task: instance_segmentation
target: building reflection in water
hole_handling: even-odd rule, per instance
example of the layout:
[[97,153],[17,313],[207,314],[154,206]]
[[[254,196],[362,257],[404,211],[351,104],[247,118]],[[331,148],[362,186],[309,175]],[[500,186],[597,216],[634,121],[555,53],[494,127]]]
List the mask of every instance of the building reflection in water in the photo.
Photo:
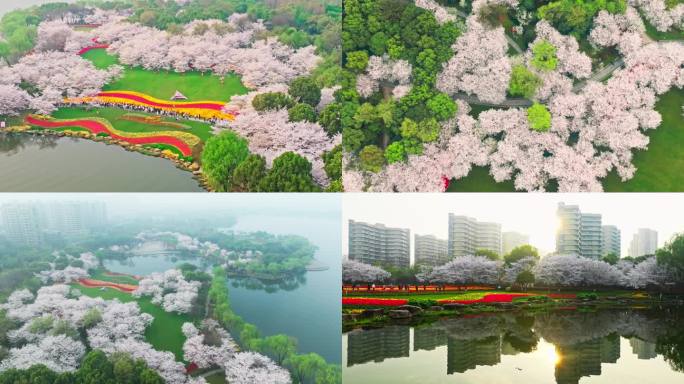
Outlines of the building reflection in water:
[[663,325],[658,321],[622,311],[599,314],[546,314],[533,317],[506,315],[487,316],[476,318],[461,318],[441,320],[431,324],[413,327],[407,326],[390,326],[378,329],[352,331],[348,333],[347,356],[347,367],[370,362],[381,362],[386,359],[410,357],[410,352],[431,351],[446,346],[447,359],[447,374],[464,373],[482,366],[494,366],[500,364],[502,355],[514,355],[534,352],[541,338],[555,346],[555,378],[557,384],[576,384],[584,377],[602,375],[602,364],[616,364],[621,356],[621,337],[628,337],[632,352],[640,359],[654,359],[657,355],[655,346]]

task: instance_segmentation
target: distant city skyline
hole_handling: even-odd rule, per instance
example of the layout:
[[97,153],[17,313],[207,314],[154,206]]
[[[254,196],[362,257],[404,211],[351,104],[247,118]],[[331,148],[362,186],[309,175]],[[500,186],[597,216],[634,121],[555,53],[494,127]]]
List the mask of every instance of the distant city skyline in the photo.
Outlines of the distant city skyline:
[[[530,244],[538,248],[542,256],[554,252],[556,247],[556,230],[558,226],[556,211],[560,202],[570,205],[578,205],[582,211],[601,215],[603,225],[615,225],[621,232],[620,246],[622,258],[628,256],[630,244],[634,234],[641,228],[649,228],[658,232],[658,247],[663,246],[675,233],[684,232],[684,224],[679,219],[684,213],[684,198],[671,194],[659,195],[657,199],[648,194],[612,194],[608,195],[580,194],[535,194],[531,195],[515,194],[486,194],[430,195],[429,199],[422,194],[376,194],[360,196],[346,193],[343,197],[343,254],[348,255],[348,233],[347,223],[349,219],[375,224],[383,224],[387,226],[410,229],[412,238],[416,235],[432,235],[442,239],[448,239],[448,227],[449,213],[473,217],[479,221],[500,223],[502,232],[518,232],[529,236]],[[413,243],[411,249],[411,263],[415,262]]]

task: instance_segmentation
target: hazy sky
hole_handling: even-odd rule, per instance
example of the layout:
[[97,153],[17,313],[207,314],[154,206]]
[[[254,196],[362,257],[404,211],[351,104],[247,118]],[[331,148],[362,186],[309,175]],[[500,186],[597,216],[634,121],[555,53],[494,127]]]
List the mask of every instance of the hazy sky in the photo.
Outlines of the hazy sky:
[[34,5],[38,5],[50,3],[55,2],[66,2],[70,3],[75,0],[0,0],[0,16],[9,11],[20,8],[26,8]]
[[645,227],[657,230],[659,245],[664,244],[675,233],[684,231],[684,194],[644,194],[636,193],[614,194],[601,193],[597,194],[582,193],[570,194],[507,194],[491,193],[469,194],[407,194],[343,194],[343,253],[348,254],[348,219],[411,229],[411,247],[413,248],[413,234],[432,234],[447,240],[448,224],[448,213],[471,216],[481,221],[497,222],[502,224],[502,231],[514,231],[529,234],[531,243],[545,253],[555,251],[555,231],[557,227],[556,209],[559,202],[579,205],[582,212],[602,214],[602,224],[614,224],[621,230],[622,256],[626,256],[630,240],[637,229]]
[[48,201],[52,200],[67,201],[91,200],[107,202],[108,216],[113,217],[128,217],[152,215],[163,213],[176,213],[180,215],[205,211],[215,213],[220,210],[236,214],[302,215],[340,215],[341,199],[338,194],[282,193],[261,193],[243,194],[235,193],[213,194],[177,193],[36,193],[2,193],[0,197],[0,205],[6,202],[17,201]]

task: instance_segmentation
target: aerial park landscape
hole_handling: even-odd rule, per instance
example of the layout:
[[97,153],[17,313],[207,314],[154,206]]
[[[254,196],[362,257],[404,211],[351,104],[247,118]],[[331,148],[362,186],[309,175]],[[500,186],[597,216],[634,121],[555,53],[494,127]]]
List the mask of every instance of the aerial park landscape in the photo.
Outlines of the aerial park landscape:
[[[271,284],[297,276],[301,286],[321,272],[307,272],[310,263],[328,264],[327,255],[321,261],[317,246],[302,236],[228,230],[208,229],[215,225],[232,227],[248,216],[224,216],[206,221],[188,234],[173,231],[174,224],[160,225],[146,219],[122,228],[118,220],[109,223],[116,229],[105,229],[74,241],[64,249],[45,252],[54,247],[44,242],[30,251],[24,246],[2,237],[3,247],[0,267],[0,383],[37,382],[54,383],[119,382],[150,383],[341,383],[339,360],[329,355],[326,340],[318,340],[317,344],[298,344],[298,336],[283,333],[288,320],[281,319],[275,329],[261,330],[234,308],[242,292],[231,293],[233,281],[243,279],[263,280]],[[311,291],[285,285],[291,299],[280,299],[302,310],[295,301],[330,300],[338,296],[321,286],[316,290],[317,298],[310,297]],[[251,285],[250,301],[259,308],[259,316],[264,317],[266,310],[261,306],[271,294],[258,285]],[[335,287],[335,281],[328,279],[327,287]]]
[[[444,0],[368,1],[346,0],[343,28],[344,68],[354,79],[336,101],[342,117],[345,156],[344,177],[346,191],[393,192],[476,192],[551,191],[564,192],[605,191],[681,191],[684,187],[680,159],[684,123],[682,115],[683,99],[681,68],[684,52],[684,4],[676,0],[554,1],[480,0],[472,1]],[[415,27],[412,33],[404,32],[408,24]]]
[[[3,16],[5,33],[26,34],[22,44],[8,43],[2,50],[2,116],[5,134],[21,134],[65,136],[119,145],[130,151],[170,159],[178,168],[191,172],[203,188],[213,191],[316,191],[341,189],[337,167],[341,153],[335,148],[340,136],[328,117],[317,122],[339,80],[334,60],[339,48],[330,33],[340,22],[339,7],[335,1],[322,1],[320,5],[290,4],[277,9],[266,9],[261,1],[215,0],[209,10],[194,2],[167,2],[162,8],[142,2],[93,2],[72,4],[56,3],[10,12]],[[296,22],[285,18],[276,26],[268,20],[281,14],[297,14]],[[182,11],[202,13],[199,19],[187,18]],[[166,16],[178,19],[172,22]]]

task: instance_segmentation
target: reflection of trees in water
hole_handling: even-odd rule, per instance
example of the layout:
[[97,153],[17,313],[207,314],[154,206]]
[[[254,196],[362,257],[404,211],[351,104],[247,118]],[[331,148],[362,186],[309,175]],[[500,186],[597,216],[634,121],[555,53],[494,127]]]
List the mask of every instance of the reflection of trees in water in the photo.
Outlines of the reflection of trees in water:
[[36,146],[40,149],[52,148],[56,147],[58,138],[53,136],[34,135],[30,135],[14,133],[0,133],[0,153],[6,154],[9,156],[17,154],[23,149],[28,146]]
[[[478,366],[497,365],[501,360],[501,355],[513,355],[519,353],[529,353],[535,350],[541,338],[555,345],[560,360],[556,367],[556,380],[557,384],[578,383],[582,377],[601,374],[601,364],[615,364],[621,355],[621,337],[629,339],[632,353],[642,359],[655,358],[655,352],[664,356],[674,370],[684,371],[684,329],[681,325],[684,320],[684,310],[660,308],[651,310],[602,310],[595,312],[560,311],[533,315],[517,314],[502,314],[443,319],[413,328],[413,351],[430,350],[447,346],[447,370],[449,374],[456,372],[463,373]],[[349,366],[374,361],[379,362],[390,357],[409,357],[410,342],[408,337],[402,336],[412,327],[406,326],[393,326],[372,330],[354,330],[348,334],[347,356]]]
[[292,291],[307,283],[306,282],[306,274],[299,274],[297,275],[289,275],[277,280],[263,280],[252,277],[230,277],[229,280],[232,287],[239,288],[245,288],[251,290],[262,290],[268,293],[274,293],[280,291]]

